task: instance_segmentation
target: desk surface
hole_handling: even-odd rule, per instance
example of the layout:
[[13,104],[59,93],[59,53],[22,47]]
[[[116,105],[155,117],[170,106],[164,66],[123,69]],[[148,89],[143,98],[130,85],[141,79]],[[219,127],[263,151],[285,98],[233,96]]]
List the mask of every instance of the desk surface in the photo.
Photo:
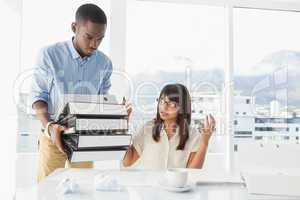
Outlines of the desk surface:
[[[107,171],[92,169],[58,169],[38,185],[36,187],[28,189],[24,192],[22,194],[16,195],[16,200],[26,199],[35,200],[71,200],[92,200],[103,199],[107,200],[111,199],[126,200],[157,200],[161,199],[166,200],[170,199],[171,200],[201,200],[233,200],[256,199],[272,199],[261,196],[249,196],[246,188],[239,176],[233,175],[224,175],[224,173],[216,172],[207,172],[200,170],[188,170],[189,174],[189,183],[195,183],[199,181],[203,184],[196,184],[191,191],[180,193],[170,192],[165,190],[158,186],[157,181],[164,175],[164,171],[123,171],[113,170]],[[125,190],[119,192],[97,191],[94,188],[94,177],[101,173],[109,173],[117,177],[121,185],[125,186]],[[56,187],[60,181],[65,178],[70,178],[76,181],[80,187],[80,194],[70,194],[61,196],[57,195]]]
[[[235,199],[240,200],[247,199],[247,191],[243,184],[236,183],[234,184],[229,183],[221,184],[220,183],[196,186],[191,191],[182,193],[176,193],[167,191],[159,187],[157,183],[159,179],[163,176],[164,171],[119,171],[115,170],[109,171],[104,171],[92,169],[58,169],[38,185],[34,188],[29,189],[21,195],[17,195],[17,200],[25,199],[38,200],[73,199],[83,200],[110,199],[116,199],[120,200],[125,199],[135,200],[170,199],[174,200],[179,199],[198,199],[205,200],[216,199],[233,200]],[[101,173],[110,173],[113,175],[118,177],[120,184],[125,186],[126,189],[120,192],[95,191],[94,186],[94,177]],[[80,187],[80,194],[72,194],[61,196],[57,196],[56,187],[60,181],[65,178],[70,178],[76,181]],[[202,181],[207,182],[205,179],[209,173],[203,173],[199,170],[189,170],[189,182],[194,183],[202,177]],[[219,178],[214,174],[215,180]],[[238,180],[234,182],[239,182]]]

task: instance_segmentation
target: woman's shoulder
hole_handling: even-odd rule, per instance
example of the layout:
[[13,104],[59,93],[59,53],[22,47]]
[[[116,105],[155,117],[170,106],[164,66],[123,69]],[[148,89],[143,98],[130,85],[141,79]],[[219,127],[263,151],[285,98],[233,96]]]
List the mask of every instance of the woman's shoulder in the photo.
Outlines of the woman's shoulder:
[[152,127],[154,126],[155,122],[155,120],[153,119],[148,121],[143,125],[145,126],[153,128]]
[[143,135],[147,135],[152,134],[152,130],[154,125],[154,120],[150,120],[148,121],[141,126],[140,129],[139,134]]

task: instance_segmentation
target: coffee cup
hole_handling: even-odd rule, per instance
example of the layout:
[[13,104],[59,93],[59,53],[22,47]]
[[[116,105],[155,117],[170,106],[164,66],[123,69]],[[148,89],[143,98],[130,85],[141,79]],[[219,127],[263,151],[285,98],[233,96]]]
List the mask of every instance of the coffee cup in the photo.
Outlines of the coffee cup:
[[169,169],[166,171],[165,178],[168,186],[175,187],[184,187],[187,183],[188,176],[188,172],[183,170],[177,169]]

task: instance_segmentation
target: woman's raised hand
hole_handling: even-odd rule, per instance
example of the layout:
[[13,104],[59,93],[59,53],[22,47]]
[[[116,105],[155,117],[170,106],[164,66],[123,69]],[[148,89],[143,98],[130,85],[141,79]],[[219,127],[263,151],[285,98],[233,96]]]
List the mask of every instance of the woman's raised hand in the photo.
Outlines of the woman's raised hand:
[[206,116],[204,122],[203,126],[202,126],[200,131],[201,133],[201,140],[207,144],[208,144],[210,138],[212,134],[215,130],[216,123],[214,117],[210,114]]

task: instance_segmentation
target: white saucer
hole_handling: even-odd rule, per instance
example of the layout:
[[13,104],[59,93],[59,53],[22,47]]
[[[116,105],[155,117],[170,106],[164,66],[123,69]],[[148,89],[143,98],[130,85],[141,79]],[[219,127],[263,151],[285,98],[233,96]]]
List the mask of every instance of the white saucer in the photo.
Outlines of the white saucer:
[[164,178],[163,178],[158,181],[158,185],[159,187],[168,191],[175,192],[186,192],[191,190],[192,189],[192,185],[191,184],[187,184],[183,187],[177,187],[169,186]]

